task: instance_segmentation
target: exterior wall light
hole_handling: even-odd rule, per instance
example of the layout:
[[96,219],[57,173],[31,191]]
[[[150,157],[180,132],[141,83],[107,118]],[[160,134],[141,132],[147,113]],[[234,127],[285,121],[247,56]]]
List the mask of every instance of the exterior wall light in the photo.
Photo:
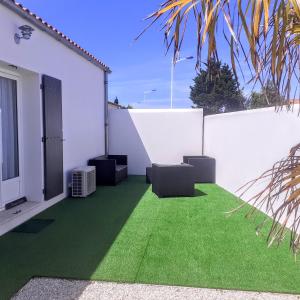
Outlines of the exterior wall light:
[[23,25],[19,27],[21,34],[17,33],[16,33],[14,37],[16,44],[19,44],[21,39],[29,40],[30,39],[32,34],[34,30],[31,26],[27,25]]

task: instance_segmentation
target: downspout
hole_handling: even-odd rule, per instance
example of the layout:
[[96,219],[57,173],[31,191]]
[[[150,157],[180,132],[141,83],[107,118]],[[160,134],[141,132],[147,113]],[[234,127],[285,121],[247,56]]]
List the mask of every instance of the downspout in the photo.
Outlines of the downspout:
[[109,136],[108,129],[109,124],[108,119],[108,74],[105,70],[104,75],[104,120],[105,138],[105,155],[108,155],[109,151],[108,140],[109,139],[108,134]]

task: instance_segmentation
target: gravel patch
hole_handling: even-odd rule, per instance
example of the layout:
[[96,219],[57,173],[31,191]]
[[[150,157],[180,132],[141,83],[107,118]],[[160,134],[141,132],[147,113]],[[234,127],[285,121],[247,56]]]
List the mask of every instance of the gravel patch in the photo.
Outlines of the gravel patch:
[[214,300],[218,299],[231,300],[282,300],[282,299],[291,300],[300,299],[300,295],[295,295],[251,292],[195,288],[171,286],[148,285],[142,284],[125,284],[105,282],[98,282],[45,278],[33,278],[11,299],[16,300],[67,300],[71,299],[88,300],[155,300],[159,299],[168,300],[181,300],[185,299],[200,300]]

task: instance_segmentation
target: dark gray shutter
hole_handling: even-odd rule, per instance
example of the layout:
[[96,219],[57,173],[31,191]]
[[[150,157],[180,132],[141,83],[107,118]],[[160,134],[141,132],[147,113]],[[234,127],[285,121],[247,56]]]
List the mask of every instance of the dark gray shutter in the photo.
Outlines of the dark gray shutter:
[[44,148],[44,188],[45,200],[49,200],[54,197],[63,193],[64,189],[63,178],[63,145],[62,122],[62,84],[60,80],[44,75],[42,77],[43,105],[43,118],[44,134],[43,138]]

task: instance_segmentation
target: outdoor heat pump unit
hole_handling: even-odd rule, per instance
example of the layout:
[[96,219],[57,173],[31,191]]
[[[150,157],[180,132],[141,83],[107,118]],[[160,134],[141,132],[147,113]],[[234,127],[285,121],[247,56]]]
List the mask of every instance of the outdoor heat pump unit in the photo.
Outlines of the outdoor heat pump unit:
[[81,197],[81,198],[89,196],[91,194],[96,191],[96,170],[94,166],[84,166],[86,167],[81,167],[77,168],[72,171],[72,197]]

